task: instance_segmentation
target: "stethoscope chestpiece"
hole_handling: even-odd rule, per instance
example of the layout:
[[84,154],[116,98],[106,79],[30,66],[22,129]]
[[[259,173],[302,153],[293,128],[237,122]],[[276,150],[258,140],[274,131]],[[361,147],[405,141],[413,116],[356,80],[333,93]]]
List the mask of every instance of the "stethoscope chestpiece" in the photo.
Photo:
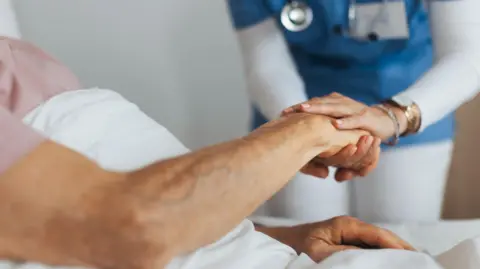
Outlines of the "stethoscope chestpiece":
[[379,37],[377,33],[373,32],[372,32],[368,34],[367,39],[367,40],[372,42],[380,40],[379,39]]
[[281,22],[284,27],[288,30],[293,32],[297,32],[302,31],[308,28],[311,24],[313,20],[313,14],[312,10],[306,3],[294,0],[287,3],[282,10],[281,15]]

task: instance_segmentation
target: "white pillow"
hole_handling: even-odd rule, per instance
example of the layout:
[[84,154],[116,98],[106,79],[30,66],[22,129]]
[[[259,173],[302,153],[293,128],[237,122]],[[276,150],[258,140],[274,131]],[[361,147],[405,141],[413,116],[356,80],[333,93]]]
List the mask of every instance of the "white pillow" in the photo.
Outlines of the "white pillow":
[[5,36],[20,39],[21,37],[20,31],[18,25],[14,7],[11,0],[0,0],[0,36]]

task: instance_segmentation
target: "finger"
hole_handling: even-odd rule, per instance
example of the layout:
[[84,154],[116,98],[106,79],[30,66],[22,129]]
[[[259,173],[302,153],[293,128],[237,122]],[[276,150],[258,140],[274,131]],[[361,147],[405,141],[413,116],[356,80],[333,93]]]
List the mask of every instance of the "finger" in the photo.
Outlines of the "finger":
[[[305,109],[313,106],[317,106],[331,104],[348,104],[349,106],[353,106],[358,109],[359,103],[351,99],[335,92],[328,95],[320,97],[313,98],[304,102],[294,105],[283,110],[281,114],[284,115],[297,112],[301,112]],[[312,111],[311,113],[316,113]],[[323,114],[322,112],[318,114]]]
[[290,113],[303,112],[303,110],[312,106],[313,105],[321,105],[326,104],[329,102],[319,101],[315,102],[311,101],[314,99],[311,99],[311,100],[296,104],[289,107],[283,110],[282,113],[288,114]]
[[393,233],[370,224],[362,222],[353,218],[343,218],[348,220],[344,222],[346,223],[342,231],[342,243],[350,245],[361,245],[365,244],[368,246],[375,248],[380,248],[401,249],[410,250],[414,249],[412,246]]
[[296,112],[300,112],[304,109],[313,106],[317,106],[329,104],[335,104],[344,103],[347,101],[354,101],[350,99],[346,100],[345,101],[345,97],[337,94],[333,94],[321,97],[313,98],[304,102],[293,105],[287,108],[282,111],[282,115]]
[[338,129],[344,130],[359,129],[364,129],[368,124],[369,119],[368,118],[366,114],[361,113],[361,114],[336,120],[334,122],[334,126]]
[[369,152],[368,154],[370,163],[369,165],[359,171],[359,175],[363,177],[367,175],[373,170],[377,167],[380,155],[381,150],[380,146],[381,142],[381,139],[376,137],[373,142]]
[[365,165],[364,166],[365,161],[363,160],[367,154],[373,142],[373,137],[369,136],[362,136],[359,140],[357,144],[357,149],[354,154],[349,157],[342,160],[338,160],[338,164],[339,166],[351,168],[353,170],[358,170],[362,169]]
[[324,115],[336,118],[348,117],[353,115],[357,113],[358,108],[356,104],[340,103],[337,104],[333,103],[326,103],[324,104],[303,104],[298,107],[299,111],[307,113]]
[[357,150],[353,156],[351,157],[351,161],[354,163],[359,162],[368,157],[368,154],[371,148],[374,141],[374,137],[370,136],[362,136],[359,140],[357,144]]
[[287,108],[282,111],[281,116],[285,116],[291,114],[301,112],[301,107],[303,104],[301,103],[299,104],[297,104]]
[[289,107],[285,109],[281,112],[281,116],[284,116],[291,113],[295,112],[295,110],[291,107]]
[[314,163],[316,162],[312,161],[301,169],[301,172],[315,177],[322,178],[324,179],[328,177],[329,173],[329,170],[327,166],[319,163]]
[[406,241],[402,239],[397,235],[391,231],[387,229],[382,229],[387,233],[388,233],[393,237],[397,238],[398,242],[403,248],[403,249],[411,251],[418,251],[413,246]]
[[322,159],[322,163],[328,166],[336,166],[341,164],[345,164],[346,166],[346,162],[354,155],[358,148],[354,145],[350,144],[343,148],[337,153],[334,155],[330,157],[324,158]]
[[338,168],[335,175],[335,180],[338,182],[344,182],[350,180],[351,180],[357,175],[355,171],[351,169],[343,168]]
[[358,250],[362,248],[360,248],[355,246],[339,245],[333,245],[326,246],[322,245],[316,248],[312,248],[312,250],[307,253],[310,257],[313,260],[318,263],[324,260],[334,254],[340,252],[350,250]]

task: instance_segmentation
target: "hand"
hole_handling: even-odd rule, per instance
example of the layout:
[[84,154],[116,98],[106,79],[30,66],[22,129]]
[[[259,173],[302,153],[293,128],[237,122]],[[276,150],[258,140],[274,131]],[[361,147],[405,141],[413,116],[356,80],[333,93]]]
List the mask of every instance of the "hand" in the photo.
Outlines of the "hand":
[[[350,129],[362,129],[368,131],[373,135],[382,139],[382,141],[386,141],[395,134],[395,125],[388,115],[384,111],[377,107],[373,106],[370,107],[362,103],[356,101],[350,98],[337,93],[333,93],[327,96],[312,99],[306,102],[287,108],[284,112],[286,115],[288,113],[301,112],[326,115],[337,119],[334,123],[335,127],[345,130]],[[403,133],[407,127],[407,122],[404,113],[398,108],[394,107],[390,107],[396,115],[400,124],[400,133]]]
[[[322,178],[328,177],[328,166],[334,166],[341,167],[336,174],[336,179],[339,181],[349,180],[358,175],[363,176],[372,170],[376,166],[380,152],[379,141],[370,137],[366,131],[353,130],[348,132],[337,130],[332,123],[332,118],[322,115],[317,116],[305,113],[287,113],[280,118],[269,122],[263,125],[252,133],[264,133],[281,134],[291,136],[299,136],[303,134],[296,134],[294,130],[290,130],[292,126],[297,125],[311,126],[306,128],[309,132],[318,133],[318,144],[323,150],[320,155],[313,159],[301,169],[303,173]],[[328,150],[325,150],[327,146]]]
[[[357,176],[365,176],[375,168],[378,162],[380,151],[380,146],[381,140],[378,138],[370,136],[362,136],[356,145],[351,144],[346,146],[338,153],[332,156],[324,156],[315,158],[310,162],[301,170],[303,173],[322,178],[326,178],[329,174],[328,166],[333,166],[338,168],[335,175],[335,179],[339,182],[350,180]],[[297,112],[304,112],[311,113],[313,112],[307,110],[303,110],[303,106],[308,103],[303,103],[283,110],[282,116],[287,116]],[[314,114],[322,114],[320,113],[312,113]]]
[[390,231],[363,222],[351,217],[343,216],[331,219],[326,221],[290,227],[271,228],[265,227],[256,227],[257,231],[262,232],[283,243],[290,246],[298,253],[305,253],[316,262],[319,262],[333,254],[341,251],[355,249],[394,249],[415,251],[415,249],[409,244],[401,239]]
[[326,178],[329,174],[328,166],[339,167],[335,174],[335,180],[339,182],[350,180],[356,176],[365,176],[375,168],[378,162],[380,151],[380,139],[370,136],[362,136],[356,145],[350,144],[345,147],[338,153],[330,157],[320,157],[318,156],[308,163],[300,172],[320,178]]

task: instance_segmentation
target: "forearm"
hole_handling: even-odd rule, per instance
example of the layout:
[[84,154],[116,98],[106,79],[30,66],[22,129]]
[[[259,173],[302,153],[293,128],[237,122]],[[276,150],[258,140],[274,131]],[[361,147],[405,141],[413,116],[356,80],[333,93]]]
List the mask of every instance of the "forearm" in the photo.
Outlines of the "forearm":
[[101,211],[103,205],[98,203],[99,194],[106,187],[122,180],[123,174],[109,172],[102,169],[92,161],[78,153],[51,141],[46,140],[16,162],[0,175],[0,259],[36,261],[54,265],[68,265],[89,266],[93,264],[83,264],[89,259],[81,260],[90,256],[89,247],[83,241],[87,233],[95,234],[91,227],[86,227],[86,223],[93,224],[98,216],[87,215],[86,210],[90,213]]
[[274,19],[269,19],[254,26],[244,29],[238,31],[238,38],[243,58],[245,73],[249,95],[252,101],[267,118],[271,120],[279,116],[282,110],[292,105],[306,101],[308,98],[304,88],[304,84],[297,70],[290,53],[283,35],[278,28]]
[[[139,182],[143,197],[159,198],[159,212],[165,216],[165,232],[174,235],[181,231],[183,240],[172,240],[180,243],[178,252],[185,252],[199,247],[218,239],[229,231],[249,215],[261,204],[284,186],[302,166],[319,153],[329,151],[333,153],[349,143],[356,143],[363,132],[338,132],[331,127],[330,119],[322,116],[296,115],[292,118],[284,119],[284,128],[278,129],[263,128],[242,139],[215,146],[165,162],[154,165],[131,176],[139,179],[130,181]],[[297,124],[291,125],[292,121],[298,121],[298,117],[305,118]],[[314,117],[315,126],[311,121]],[[141,178],[149,180],[142,182]],[[195,222],[195,227],[190,226]],[[326,143],[316,144],[322,141]]]
[[[363,132],[338,132],[332,126],[329,118],[320,116],[296,114],[263,127],[243,139],[214,146],[170,160],[163,161],[129,174],[107,172],[85,157],[62,146],[48,141],[43,143],[26,156],[18,161],[0,176],[0,255],[4,258],[18,258],[41,261],[51,264],[65,263],[84,266],[80,261],[89,261],[90,250],[83,240],[95,237],[95,231],[84,225],[85,221],[107,229],[123,229],[129,222],[114,223],[109,227],[108,221],[118,215],[127,214],[133,210],[134,214],[146,219],[154,218],[161,228],[155,237],[165,243],[165,260],[171,257],[205,245],[223,236],[280,188],[308,161],[321,152],[333,153],[349,143],[356,143]],[[69,260],[70,255],[78,260]],[[68,242],[64,240],[68,234]]]
[[416,102],[422,113],[422,121],[421,130],[434,123],[455,110],[464,103],[476,96],[480,87],[480,34],[478,30],[480,26],[480,18],[477,13],[480,8],[480,2],[476,0],[462,0],[458,1],[431,1],[429,13],[436,56],[435,64],[418,82],[401,94]]

